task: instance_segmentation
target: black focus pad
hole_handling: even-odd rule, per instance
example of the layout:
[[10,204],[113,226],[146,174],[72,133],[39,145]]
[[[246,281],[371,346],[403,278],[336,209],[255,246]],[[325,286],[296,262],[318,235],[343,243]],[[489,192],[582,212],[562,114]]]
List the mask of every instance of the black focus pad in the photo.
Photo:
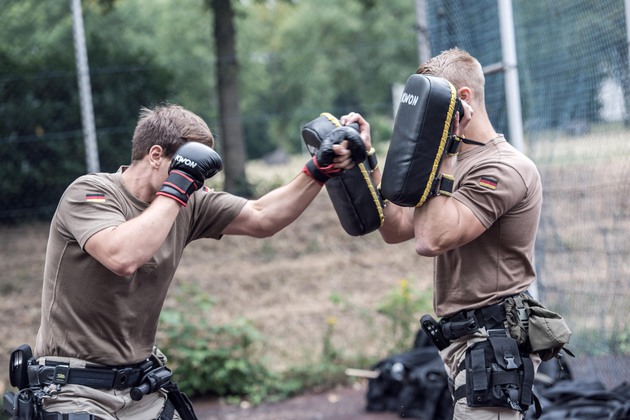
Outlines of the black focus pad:
[[[343,172],[338,176],[327,180],[325,187],[344,230],[351,236],[358,236],[370,233],[378,229],[384,221],[382,203],[376,188],[369,174],[374,168],[369,167],[369,162],[365,155],[365,146],[358,148],[360,155],[357,157],[363,159],[352,168]],[[309,152],[312,156],[316,155],[324,139],[341,126],[337,118],[328,113],[324,113],[304,126],[301,131],[302,138]],[[349,139],[349,147],[355,159],[355,152],[352,145],[356,140],[353,135],[349,135],[347,130],[353,130],[358,137],[359,124],[350,124],[339,131],[343,134],[331,134],[335,137],[340,136],[341,140]]]
[[[311,156],[315,155],[319,149],[324,137],[338,126],[334,123],[337,121],[335,117],[327,113],[322,113],[319,117],[304,125],[301,130],[301,136]],[[357,131],[359,129],[358,125],[354,124]]]
[[451,134],[453,118],[458,110],[463,117],[463,109],[457,97],[455,87],[445,79],[433,76],[415,74],[408,77],[396,117],[381,184],[381,193],[383,197],[398,205],[408,207],[419,207],[430,197],[436,194],[436,175],[440,162],[447,152],[447,143]]

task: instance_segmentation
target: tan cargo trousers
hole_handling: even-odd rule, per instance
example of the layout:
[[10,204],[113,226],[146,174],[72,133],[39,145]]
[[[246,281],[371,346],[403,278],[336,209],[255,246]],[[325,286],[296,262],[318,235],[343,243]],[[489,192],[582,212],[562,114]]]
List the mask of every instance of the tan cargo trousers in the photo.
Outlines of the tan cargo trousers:
[[[453,379],[453,374],[457,371],[457,367],[465,360],[466,350],[475,343],[485,341],[488,336],[485,328],[481,328],[478,332],[464,339],[455,340],[450,346],[440,351],[440,355],[445,364],[445,367],[448,375],[454,382],[454,389],[458,388],[466,383],[466,373],[465,369],[461,370]],[[468,407],[465,397],[455,402],[453,420],[521,420],[525,417],[522,413],[508,408],[492,407]],[[536,354],[530,354],[534,367],[534,371],[536,372],[541,362],[540,357]]]
[[[79,385],[64,385],[54,397],[43,399],[43,409],[48,412],[71,413],[85,412],[94,415],[97,419],[116,420],[142,420],[157,419],[161,414],[167,399],[167,393],[161,390],[144,396],[140,401],[133,401],[130,396],[130,389],[96,389]],[[176,411],[173,419],[180,419]]]

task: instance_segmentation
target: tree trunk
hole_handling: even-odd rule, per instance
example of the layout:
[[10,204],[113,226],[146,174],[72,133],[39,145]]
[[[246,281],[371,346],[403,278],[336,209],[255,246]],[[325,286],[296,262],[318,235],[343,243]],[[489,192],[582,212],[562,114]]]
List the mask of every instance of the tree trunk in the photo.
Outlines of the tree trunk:
[[214,13],[214,35],[216,48],[217,86],[219,101],[220,125],[221,132],[219,138],[221,142],[224,165],[225,182],[224,189],[231,193],[247,197],[251,196],[250,188],[246,178],[245,165],[247,152],[244,138],[239,103],[238,66],[235,43],[234,12],[232,7],[231,0],[208,0]]

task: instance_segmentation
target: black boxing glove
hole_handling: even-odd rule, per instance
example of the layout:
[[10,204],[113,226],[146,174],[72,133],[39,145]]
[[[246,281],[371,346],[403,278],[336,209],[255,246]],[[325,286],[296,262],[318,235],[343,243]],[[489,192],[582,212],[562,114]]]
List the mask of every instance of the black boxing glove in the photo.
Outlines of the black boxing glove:
[[166,196],[175,200],[185,207],[191,194],[203,186],[206,179],[210,178],[222,170],[222,160],[218,153],[208,146],[198,142],[192,141],[186,143],[179,148],[175,154],[169,167],[169,173],[168,177],[160,189],[156,194]]
[[302,171],[313,178],[322,185],[331,178],[341,174],[342,170],[334,167],[333,160],[336,155],[332,146],[336,144],[341,144],[343,140],[347,140],[348,144],[347,148],[350,150],[352,159],[355,164],[363,162],[367,157],[365,146],[357,130],[348,126],[342,126],[336,128],[326,135],[322,141],[317,153],[306,163]]

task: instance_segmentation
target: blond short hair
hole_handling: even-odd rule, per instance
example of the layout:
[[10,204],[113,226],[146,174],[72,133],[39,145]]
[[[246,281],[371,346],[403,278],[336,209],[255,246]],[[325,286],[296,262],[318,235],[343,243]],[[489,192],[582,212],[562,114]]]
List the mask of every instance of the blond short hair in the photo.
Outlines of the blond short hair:
[[485,79],[482,67],[478,60],[462,49],[456,48],[451,48],[430,59],[419,67],[415,73],[441,77],[451,82],[458,90],[465,86],[469,87],[474,92],[476,97],[480,103],[484,103]]
[[214,138],[208,126],[203,119],[192,112],[178,105],[158,105],[152,109],[141,107],[138,122],[135,129],[132,141],[132,161],[141,159],[148,154],[152,146],[158,145],[163,148],[165,156],[172,157],[180,146],[189,141],[195,141],[214,147]]

